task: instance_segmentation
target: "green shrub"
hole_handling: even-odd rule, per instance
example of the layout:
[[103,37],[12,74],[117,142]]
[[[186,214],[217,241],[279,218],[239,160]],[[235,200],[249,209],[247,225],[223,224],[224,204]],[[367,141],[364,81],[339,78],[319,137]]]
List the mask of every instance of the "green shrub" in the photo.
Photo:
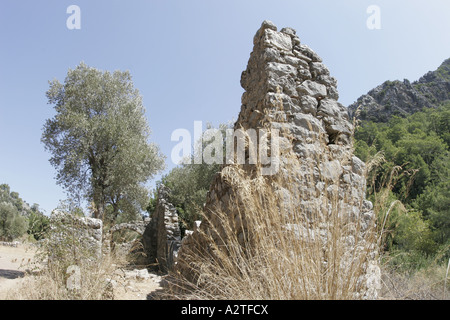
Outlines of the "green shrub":
[[4,202],[0,204],[0,238],[7,241],[11,241],[22,236],[27,230],[27,222],[26,218],[20,215],[16,207],[9,203]]

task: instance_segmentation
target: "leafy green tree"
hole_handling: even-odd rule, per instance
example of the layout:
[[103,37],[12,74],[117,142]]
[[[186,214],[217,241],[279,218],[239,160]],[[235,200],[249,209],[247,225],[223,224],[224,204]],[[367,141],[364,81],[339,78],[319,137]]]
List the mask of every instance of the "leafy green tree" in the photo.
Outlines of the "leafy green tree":
[[398,141],[403,137],[404,137],[407,132],[404,123],[404,119],[395,116],[391,119],[389,128],[387,131],[387,136],[394,144]]
[[0,187],[0,202],[10,202],[10,186],[7,184],[1,184]]
[[130,215],[136,214],[148,204],[148,191],[144,184],[164,167],[164,158],[157,146],[148,142],[150,131],[145,115],[145,111],[139,91],[134,88],[130,73],[126,71],[103,72],[82,63],[73,70],[70,68],[63,84],[56,80],[50,81],[50,87],[46,94],[50,104],[54,104],[56,115],[45,123],[41,140],[52,155],[50,162],[57,170],[56,181],[70,193],[85,199],[91,203],[94,217],[104,218],[108,206],[108,219],[114,221],[118,215],[126,211]]
[[220,171],[220,165],[216,164],[203,164],[185,164],[179,167],[174,168],[171,172],[162,178],[161,182],[170,189],[169,201],[175,206],[180,217],[182,230],[193,228],[193,222],[202,218],[201,212],[211,183],[216,173]]
[[413,204],[415,208],[422,211],[425,217],[431,221],[434,228],[434,232],[435,240],[440,243],[450,242],[450,152],[446,152],[434,161],[431,170],[431,175],[430,182],[426,187],[423,192],[416,200]]
[[7,184],[1,184],[0,187],[0,202],[6,202],[12,204],[18,211],[20,213],[26,214],[28,211],[28,204],[27,206],[21,197],[20,199],[19,193],[14,191],[10,191],[10,186]]
[[19,212],[15,206],[10,203],[2,202],[0,205],[0,239],[3,239],[9,241],[13,240],[21,236],[26,232],[27,228],[27,222],[25,218],[19,214]]
[[[176,208],[180,219],[180,225],[182,232],[187,229],[192,229],[194,221],[202,219],[201,211],[206,200],[206,196],[214,177],[220,170],[222,165],[216,163],[208,164],[204,162],[198,164],[194,163],[195,155],[192,155],[191,163],[182,164],[174,168],[157,183],[157,188],[161,183],[170,189],[169,200]],[[222,134],[224,151],[223,149],[223,154],[225,157],[226,145],[225,141],[226,137],[226,130],[231,128],[231,124],[220,124],[218,129]],[[157,199],[156,191],[148,206],[148,211],[151,215],[155,208]],[[206,146],[214,140],[204,135],[202,141],[202,148],[197,149],[197,152],[204,150]],[[207,124],[207,129],[214,129],[211,124]],[[195,143],[200,143],[200,140]]]
[[445,247],[450,243],[450,155],[450,103],[445,103],[437,109],[424,109],[405,118],[394,117],[387,123],[376,123],[364,120],[355,133],[355,153],[365,161],[378,152],[382,151],[386,160],[376,171],[375,187],[367,190],[380,190],[385,187],[384,177],[388,176],[394,167],[401,168],[401,173],[392,188],[392,197],[401,201],[408,209],[407,214],[396,214],[393,210],[388,226],[391,234],[387,237],[386,249],[391,250],[399,250],[403,252],[414,252],[414,259],[421,255],[426,257],[431,256],[435,253],[445,251]]
[[31,211],[28,215],[28,228],[27,233],[31,236],[36,240],[40,240],[45,237],[46,232],[48,231],[49,225],[49,218],[39,211],[39,207],[36,203],[31,207]]
[[23,228],[24,224],[27,233],[36,240],[39,240],[43,238],[48,228],[48,217],[41,212],[37,203],[30,206],[21,198],[18,192],[11,191],[8,184],[0,184],[0,203],[3,203],[3,216],[1,224],[3,228],[10,230],[11,226],[15,230],[12,234],[8,233],[4,236],[9,238],[18,234],[20,236],[24,233]]

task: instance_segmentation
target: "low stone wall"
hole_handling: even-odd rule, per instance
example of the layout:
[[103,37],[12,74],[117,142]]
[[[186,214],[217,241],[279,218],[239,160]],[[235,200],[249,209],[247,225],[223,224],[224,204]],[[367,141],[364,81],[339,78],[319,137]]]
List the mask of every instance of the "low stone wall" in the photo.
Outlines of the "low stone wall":
[[51,217],[51,227],[56,232],[53,232],[51,238],[47,241],[51,241],[55,244],[61,243],[61,245],[73,245],[66,239],[73,239],[76,244],[82,246],[86,249],[92,252],[95,257],[100,258],[102,254],[102,246],[103,224],[102,220],[88,217],[77,217],[64,212],[54,211]]
[[21,242],[15,241],[11,242],[7,242],[1,241],[0,244],[2,246],[15,247],[19,247],[17,246],[21,245]]

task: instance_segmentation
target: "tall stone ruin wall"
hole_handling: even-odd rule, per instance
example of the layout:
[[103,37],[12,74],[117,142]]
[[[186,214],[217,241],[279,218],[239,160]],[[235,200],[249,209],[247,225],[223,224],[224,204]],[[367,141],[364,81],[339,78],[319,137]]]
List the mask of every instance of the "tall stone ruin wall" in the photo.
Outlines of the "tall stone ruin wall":
[[[298,205],[299,210],[307,211],[311,208],[320,208],[324,212],[332,213],[328,207],[330,196],[339,199],[340,210],[354,216],[361,224],[361,232],[365,232],[373,218],[372,204],[365,199],[366,182],[365,177],[365,164],[353,155],[352,144],[353,125],[349,120],[346,108],[338,102],[337,82],[317,54],[307,46],[301,43],[296,31],[290,28],[285,28],[278,32],[276,26],[269,21],[264,21],[253,39],[254,47],[247,66],[241,77],[241,84],[245,91],[242,96],[242,104],[240,113],[234,127],[236,129],[261,129],[269,126],[280,130],[280,139],[289,141],[300,163],[300,183],[298,187],[301,201]],[[219,209],[228,212],[230,219],[236,219],[237,213],[235,203],[231,203],[232,188],[225,180],[222,175],[218,173],[209,191],[204,211],[211,218],[209,223],[202,223],[200,229],[205,233],[220,222],[214,220],[213,211]],[[182,259],[185,246],[207,247],[208,243],[202,243],[198,232],[194,232],[181,248],[179,254]],[[368,298],[375,298],[379,279],[366,279],[370,288],[363,294]],[[189,268],[181,263],[177,265],[177,270],[188,277]],[[283,167],[287,161],[283,156],[283,148],[281,145],[280,174],[283,174]],[[370,263],[375,268],[367,273],[378,274],[375,259]],[[243,169],[251,173],[251,167],[244,165]]]
[[147,226],[143,234],[143,241],[145,250],[148,257],[149,263],[157,263],[161,271],[166,272],[172,268],[176,259],[177,253],[181,243],[181,232],[179,227],[178,216],[176,209],[168,200],[168,194],[169,190],[163,185],[161,185],[158,191],[158,195],[157,204],[151,220]]
[[[265,21],[254,37],[254,48],[249,60],[247,68],[241,75],[241,84],[245,91],[242,96],[242,104],[240,113],[233,129],[264,129],[268,121],[272,128],[280,130],[281,141],[289,135],[289,142],[284,142],[290,145],[292,140],[293,149],[301,163],[302,180],[307,181],[312,179],[317,182],[313,190],[302,190],[303,208],[313,207],[322,202],[316,191],[327,186],[331,191],[337,184],[341,193],[353,197],[353,203],[358,207],[363,200],[366,182],[364,176],[365,164],[352,154],[351,138],[353,127],[349,120],[346,108],[338,102],[337,82],[317,54],[307,46],[300,44],[300,40],[292,28],[284,28],[279,33],[273,23]],[[221,209],[229,211],[232,206],[229,202],[230,196],[229,186],[220,175],[216,175],[206,202],[206,210],[220,205]],[[287,163],[281,156],[280,167]],[[251,170],[250,166],[243,165],[244,169]],[[367,209],[372,206],[367,203]]]

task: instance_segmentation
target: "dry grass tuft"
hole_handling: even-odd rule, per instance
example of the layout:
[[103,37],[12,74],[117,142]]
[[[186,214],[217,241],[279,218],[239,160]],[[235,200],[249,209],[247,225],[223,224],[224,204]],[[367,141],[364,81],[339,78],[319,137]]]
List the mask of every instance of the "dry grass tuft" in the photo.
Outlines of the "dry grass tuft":
[[396,270],[386,264],[382,269],[382,289],[380,293],[381,299],[392,300],[447,300],[448,298],[447,294],[449,289],[447,281],[448,277],[448,273],[446,273],[446,267],[443,265],[434,264],[425,268],[412,273],[409,273]]
[[102,255],[87,241],[83,237],[79,226],[75,223],[76,219],[67,214],[64,220],[56,218],[52,220],[51,228],[47,233],[46,238],[38,244],[38,248],[33,261],[28,266],[31,274],[24,279],[20,287],[10,292],[9,298],[23,300],[93,300],[112,299],[113,295],[111,284],[107,279],[112,279],[116,262],[109,255]]
[[69,289],[68,282],[70,277],[77,277],[77,275],[67,273],[67,269],[64,269],[62,264],[60,265],[54,263],[50,269],[47,265],[41,266],[40,270],[36,270],[26,277],[20,285],[9,292],[8,299],[17,300],[108,300],[113,299],[113,290],[111,282],[107,279],[112,279],[116,267],[114,262],[108,256],[95,262],[85,263],[78,265],[79,269],[79,289]]

